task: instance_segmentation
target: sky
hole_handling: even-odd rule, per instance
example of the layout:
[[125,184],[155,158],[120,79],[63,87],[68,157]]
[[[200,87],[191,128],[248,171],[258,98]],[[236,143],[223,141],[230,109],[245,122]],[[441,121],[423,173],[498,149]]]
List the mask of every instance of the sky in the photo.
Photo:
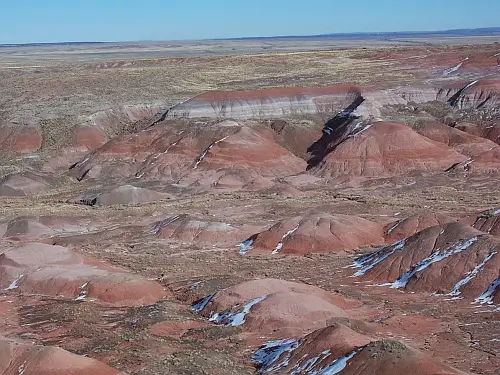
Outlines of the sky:
[[398,31],[428,31],[452,29],[500,26],[500,0],[276,0],[71,0],[0,0],[0,44],[81,41],[121,41],[205,39],[261,36],[308,35],[335,33]]

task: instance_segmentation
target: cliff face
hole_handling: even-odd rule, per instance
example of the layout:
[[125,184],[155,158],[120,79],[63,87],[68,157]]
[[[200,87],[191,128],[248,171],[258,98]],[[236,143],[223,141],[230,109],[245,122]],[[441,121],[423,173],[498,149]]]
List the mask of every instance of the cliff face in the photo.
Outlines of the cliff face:
[[166,117],[171,119],[182,117],[187,118],[206,117],[244,119],[257,119],[323,113],[333,113],[341,111],[361,96],[364,89],[358,86],[335,86],[322,88],[296,88],[274,89],[255,91],[237,91],[233,92],[217,91],[207,92],[186,101],[172,108]]
[[313,114],[335,114],[347,110],[362,117],[380,120],[380,108],[387,105],[406,104],[410,102],[421,103],[439,100],[448,103],[452,106],[463,109],[478,108],[497,110],[500,104],[500,81],[494,80],[479,80],[477,81],[456,83],[442,87],[423,86],[419,87],[404,87],[388,90],[377,90],[353,85],[335,86],[320,88],[293,88],[271,89],[256,91],[210,91],[194,97],[171,108],[167,115],[167,119],[184,118],[210,118],[261,119]]
[[500,80],[476,80],[471,82],[462,82],[441,88],[437,94],[437,99],[448,103],[452,106],[461,109],[483,109],[495,113],[500,113]]

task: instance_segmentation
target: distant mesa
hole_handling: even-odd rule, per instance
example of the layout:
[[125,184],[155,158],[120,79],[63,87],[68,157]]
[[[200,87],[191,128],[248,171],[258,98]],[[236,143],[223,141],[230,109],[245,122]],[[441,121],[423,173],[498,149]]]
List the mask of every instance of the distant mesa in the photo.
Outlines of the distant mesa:
[[77,375],[120,375],[120,372],[94,359],[74,354],[60,348],[52,346],[42,346],[6,338],[0,338],[0,372],[5,375],[64,375],[68,374]]
[[428,228],[393,244],[383,247],[376,251],[359,257],[353,266],[359,269],[353,274],[375,284],[408,291],[416,291],[436,293],[452,297],[473,299],[482,303],[492,303],[498,299],[496,287],[500,265],[500,240],[496,237],[485,233],[463,223],[454,222]]
[[201,118],[205,117],[212,118],[255,119],[262,119],[322,113],[333,113],[338,112],[351,104],[365,89],[359,86],[347,85],[316,88],[284,88],[247,91],[211,91],[203,93],[173,107],[169,111],[167,117],[171,119],[180,118]]
[[[438,100],[449,104],[454,107],[465,109],[476,109],[483,108],[495,113],[498,109],[500,81],[496,80],[476,80],[474,81],[453,83],[442,86],[403,87],[387,90],[381,90],[353,85],[345,85],[309,88],[304,87],[267,89],[250,91],[209,91],[196,96],[172,107],[167,114],[167,119],[190,118],[227,118],[241,120],[255,119],[260,120],[292,117],[316,114],[332,115],[336,114],[343,115],[350,113],[366,119],[381,120],[380,108],[387,105],[430,102]],[[350,107],[357,102],[353,108]]]
[[440,88],[437,94],[437,99],[441,101],[446,102],[453,107],[461,109],[485,109],[493,114],[499,112],[500,104],[500,80],[474,80],[474,81],[454,83]]
[[266,231],[253,235],[240,244],[241,252],[277,254],[283,254],[304,255],[310,253],[326,253],[330,252],[341,253],[349,253],[361,247],[384,244],[383,228],[378,224],[365,219],[353,216],[342,215],[318,214],[301,217],[297,217],[279,222]]
[[163,298],[167,293],[159,284],[129,273],[124,270],[87,258],[74,252],[68,248],[40,243],[28,243],[20,246],[6,249],[0,256],[0,289],[16,293],[22,293],[37,294],[77,301],[93,301],[114,306],[139,306],[152,304]]
[[[323,178],[351,178],[356,179],[397,176],[412,172],[437,172],[470,166],[468,158],[478,156],[474,170],[489,171],[496,167],[496,153],[493,142],[442,124],[426,124],[415,131],[403,124],[379,121],[381,108],[387,105],[440,100],[454,106],[485,97],[484,104],[470,104],[494,111],[497,81],[484,81],[453,84],[443,88],[402,88],[391,90],[375,90],[358,86],[336,86],[320,88],[289,88],[254,91],[209,92],[201,94],[170,109],[164,119],[138,132],[113,138],[70,167],[70,174],[80,180],[96,178],[131,178],[167,181],[199,190],[209,189],[234,190],[252,188],[249,184],[260,179],[282,178],[302,173],[306,169],[315,176]],[[318,129],[306,128],[303,138],[297,129],[283,120],[271,120],[295,115],[324,114],[331,118],[324,126],[322,136]],[[234,120],[255,119],[261,121],[245,125]],[[189,123],[189,118],[200,118],[197,124]]]
[[485,51],[475,51],[475,53],[466,57],[460,56],[456,52],[452,52],[440,54],[436,54],[436,56],[428,60],[429,65],[433,63],[445,68],[442,72],[442,77],[452,77],[459,76],[463,73],[473,73],[480,72],[484,74],[497,68],[500,64],[500,55],[491,52],[491,50],[487,50]]

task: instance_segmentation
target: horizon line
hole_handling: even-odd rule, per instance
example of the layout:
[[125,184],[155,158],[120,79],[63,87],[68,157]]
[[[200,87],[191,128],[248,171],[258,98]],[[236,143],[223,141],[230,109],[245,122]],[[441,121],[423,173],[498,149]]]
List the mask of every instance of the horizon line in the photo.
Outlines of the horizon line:
[[65,44],[102,44],[135,43],[158,42],[179,42],[202,41],[222,41],[241,40],[264,39],[276,39],[299,38],[330,37],[353,36],[378,36],[404,34],[434,34],[460,32],[478,32],[485,31],[485,34],[475,35],[476,36],[488,36],[485,30],[490,30],[489,34],[500,35],[500,26],[491,26],[489,27],[465,28],[461,28],[434,30],[416,30],[394,31],[380,31],[358,32],[346,32],[315,34],[293,35],[252,36],[233,37],[223,38],[189,39],[152,39],[148,40],[100,41],[67,41],[45,42],[10,43],[0,43],[0,47],[17,46],[52,45]]

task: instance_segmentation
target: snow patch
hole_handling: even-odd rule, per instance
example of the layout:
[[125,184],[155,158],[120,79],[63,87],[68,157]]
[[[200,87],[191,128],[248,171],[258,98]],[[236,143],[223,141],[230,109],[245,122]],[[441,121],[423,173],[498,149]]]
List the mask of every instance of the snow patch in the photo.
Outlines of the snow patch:
[[384,247],[374,252],[360,257],[356,259],[354,264],[350,267],[355,268],[361,268],[352,276],[354,277],[363,276],[367,271],[371,269],[379,263],[383,261],[396,252],[401,250],[406,244],[406,239],[403,239],[389,246]]
[[325,350],[318,356],[309,359],[302,363],[303,359],[307,358],[308,356],[307,354],[302,357],[301,360],[299,360],[290,373],[290,375],[298,375],[303,373],[308,374],[309,374],[311,370],[313,370],[316,364],[321,362],[329,356],[331,355],[330,350]]
[[350,138],[360,134],[368,129],[372,126],[371,124],[365,125],[364,126],[363,122],[358,122],[351,131],[350,131],[348,136],[346,137],[349,138]]
[[330,136],[332,134],[333,130],[333,129],[329,127],[325,127],[323,130],[324,133],[328,136]]
[[460,69],[460,68],[463,64],[463,62],[461,62],[455,66],[445,70],[444,72],[443,70],[443,76],[447,76],[456,71]]
[[285,241],[287,237],[288,237],[297,231],[300,225],[300,222],[294,229],[290,230],[283,235],[280,241],[272,252],[272,254],[276,254],[282,249],[284,241]]
[[361,133],[365,131],[371,127],[373,125],[369,124],[367,125],[359,131],[356,133],[352,135],[354,136],[359,135]]
[[259,297],[252,300],[245,305],[244,305],[242,310],[236,313],[232,313],[231,311],[226,311],[221,313],[217,313],[211,316],[209,320],[218,324],[222,324],[225,326],[239,326],[245,323],[245,318],[252,308],[254,306],[264,300],[268,296],[267,295]]
[[213,298],[214,296],[214,294],[210,295],[209,295],[199,300],[194,302],[191,307],[192,310],[196,312],[201,312],[208,304]]
[[248,239],[238,244],[239,249],[239,253],[242,255],[246,254],[252,247],[254,240],[252,239]]
[[395,222],[386,232],[386,234],[388,234],[392,233],[392,232],[395,228],[401,224],[406,220],[407,220],[406,218],[404,219],[402,219]]
[[169,151],[171,147],[175,146],[180,142],[178,141],[177,141],[173,143],[167,147],[168,148],[164,150],[163,153],[164,154],[168,153],[168,151]]
[[308,374],[312,375],[332,375],[340,373],[347,366],[347,362],[353,358],[357,354],[362,350],[362,348],[358,348],[349,353],[344,356],[337,359],[329,365],[325,367],[318,370],[313,371]]
[[[290,364],[290,360],[294,351],[301,347],[301,342],[294,339],[288,339],[284,340],[279,340],[269,341],[257,350],[252,357],[252,361],[257,364],[260,373],[267,373],[278,372]],[[314,375],[334,375],[342,371],[347,365],[348,361],[361,351],[365,347],[360,347],[339,358],[335,359],[325,366],[319,367],[319,365],[324,363],[327,358],[331,356],[330,350],[325,350],[317,356],[311,358],[309,354],[305,354],[288,373],[290,375],[297,375],[301,374]]]
[[83,165],[84,164],[88,161],[90,160],[90,156],[85,157],[82,161],[81,161],[77,163],[77,166]]
[[477,303],[482,304],[486,304],[490,305],[493,304],[493,297],[497,287],[500,285],[500,278],[498,278],[492,282],[489,286],[487,290],[480,296],[476,298],[474,302]]
[[18,368],[18,375],[23,375],[25,373],[26,369],[26,365],[27,361],[24,361]]
[[287,366],[291,357],[292,352],[300,346],[298,341],[294,339],[286,339],[284,340],[274,340],[266,343],[253,354],[252,359],[254,363],[258,364],[260,372],[275,372]]
[[471,87],[480,81],[478,80],[476,80],[470,83],[466,86],[465,86],[463,90],[465,90]]
[[345,118],[350,116],[353,112],[355,110],[351,109],[343,109],[343,110],[339,112],[337,116],[342,117],[340,118]]
[[87,282],[80,286],[80,294],[75,299],[75,301],[84,301],[88,294],[87,287],[90,281]]
[[151,230],[151,234],[158,234],[161,230],[177,220],[178,218],[179,220],[180,215],[176,215],[167,219],[156,224]]
[[461,280],[455,284],[455,285],[452,289],[447,295],[450,296],[456,297],[460,295],[461,294],[460,289],[461,287],[465,285],[473,279],[475,278],[485,265],[497,252],[491,252],[488,256],[471,271],[467,273],[466,277]]
[[433,253],[428,257],[424,259],[415,265],[408,271],[399,276],[397,280],[390,284],[391,288],[399,289],[405,287],[409,281],[414,275],[430,266],[432,264],[440,261],[453,255],[461,252],[465,250],[474,243],[478,240],[478,237],[473,237],[468,240],[461,243],[442,252],[438,250]]
[[227,136],[211,144],[201,153],[196,162],[193,168],[194,169],[198,168],[197,167],[205,157],[212,147],[228,138],[230,136]]
[[189,286],[188,290],[192,290],[194,289],[204,281],[202,280],[200,280],[195,282]]
[[24,276],[24,274],[21,274],[6,288],[3,290],[12,290],[18,288],[18,283]]

